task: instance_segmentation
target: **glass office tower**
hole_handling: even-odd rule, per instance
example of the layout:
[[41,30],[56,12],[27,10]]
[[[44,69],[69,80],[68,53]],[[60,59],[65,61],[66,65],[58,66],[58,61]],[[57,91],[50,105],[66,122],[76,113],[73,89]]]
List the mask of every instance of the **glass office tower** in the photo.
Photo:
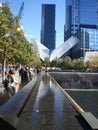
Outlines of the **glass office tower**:
[[52,51],[54,48],[55,50],[55,4],[42,4],[42,12],[41,27],[41,43],[46,46],[46,47]]
[[97,51],[98,49],[98,0],[66,0],[66,21],[64,35],[64,40],[66,41],[69,37],[74,36],[78,37],[80,41],[80,43],[73,47],[67,54],[73,58],[83,58],[85,56],[85,52],[88,51]]

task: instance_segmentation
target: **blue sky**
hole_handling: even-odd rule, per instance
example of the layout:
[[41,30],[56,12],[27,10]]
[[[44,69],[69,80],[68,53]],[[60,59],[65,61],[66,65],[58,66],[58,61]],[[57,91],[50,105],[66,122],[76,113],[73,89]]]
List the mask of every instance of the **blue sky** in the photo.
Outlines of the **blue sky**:
[[24,9],[22,14],[21,23],[23,27],[26,34],[28,40],[32,39],[30,38],[34,38],[39,41],[40,41],[40,37],[41,23],[41,12],[42,6],[40,5],[45,4],[56,4],[56,26],[55,28],[57,33],[56,34],[56,47],[57,47],[61,44],[63,43],[64,39],[64,32],[65,16],[65,0],[4,0],[0,0],[0,2],[4,2],[8,1],[10,4],[11,9],[13,14],[16,15],[18,15],[19,10],[22,3],[24,1]]

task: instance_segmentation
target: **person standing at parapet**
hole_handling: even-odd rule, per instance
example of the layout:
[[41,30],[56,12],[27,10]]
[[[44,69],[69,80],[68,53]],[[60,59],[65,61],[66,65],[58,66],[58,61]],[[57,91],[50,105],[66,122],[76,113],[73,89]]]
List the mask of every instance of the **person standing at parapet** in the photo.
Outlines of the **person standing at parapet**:
[[14,81],[11,85],[13,88],[14,86],[15,93],[19,91],[21,83],[21,76],[20,78],[18,69],[13,69],[12,72],[12,76]]

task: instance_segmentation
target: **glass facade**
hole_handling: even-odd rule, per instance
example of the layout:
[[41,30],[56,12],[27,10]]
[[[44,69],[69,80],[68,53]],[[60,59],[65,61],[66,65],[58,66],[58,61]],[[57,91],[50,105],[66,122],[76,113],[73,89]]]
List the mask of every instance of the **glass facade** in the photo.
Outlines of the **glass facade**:
[[80,4],[79,9],[80,7],[80,24],[85,25],[95,25],[96,27],[97,23],[97,15],[96,11],[97,7],[97,0],[79,0]]
[[94,50],[98,50],[98,30],[90,29],[86,30],[88,31],[89,35],[90,49]]
[[71,58],[81,58],[85,56],[85,52],[88,51],[97,51],[98,49],[98,27],[97,29],[98,21],[98,0],[66,0],[66,19],[65,30],[64,39],[66,40],[73,35],[74,35],[79,38],[80,41],[78,45],[74,46],[68,53]]
[[42,15],[41,30],[41,43],[45,46],[52,51],[54,48],[55,50],[55,5],[53,4],[42,4]]

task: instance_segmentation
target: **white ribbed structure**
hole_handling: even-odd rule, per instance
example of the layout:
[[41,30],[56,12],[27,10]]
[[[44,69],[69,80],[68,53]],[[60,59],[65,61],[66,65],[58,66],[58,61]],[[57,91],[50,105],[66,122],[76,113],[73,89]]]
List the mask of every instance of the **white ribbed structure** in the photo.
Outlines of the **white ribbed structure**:
[[53,50],[50,56],[50,61],[54,60],[55,58],[59,58],[63,55],[75,45],[80,41],[75,37],[72,37],[70,38],[61,45],[56,49]]
[[56,58],[60,58],[62,56],[69,50],[79,42],[79,39],[75,37],[71,37],[56,49],[54,49],[50,54],[50,50],[42,44],[39,42],[33,39],[31,41],[33,45],[34,48],[42,60],[44,60],[47,56],[50,60],[50,61],[54,60]]
[[46,57],[50,58],[49,57],[50,53],[49,55],[50,51],[50,50],[42,44],[36,40],[34,39],[31,40],[31,41],[35,50],[42,60],[43,60],[43,62]]

